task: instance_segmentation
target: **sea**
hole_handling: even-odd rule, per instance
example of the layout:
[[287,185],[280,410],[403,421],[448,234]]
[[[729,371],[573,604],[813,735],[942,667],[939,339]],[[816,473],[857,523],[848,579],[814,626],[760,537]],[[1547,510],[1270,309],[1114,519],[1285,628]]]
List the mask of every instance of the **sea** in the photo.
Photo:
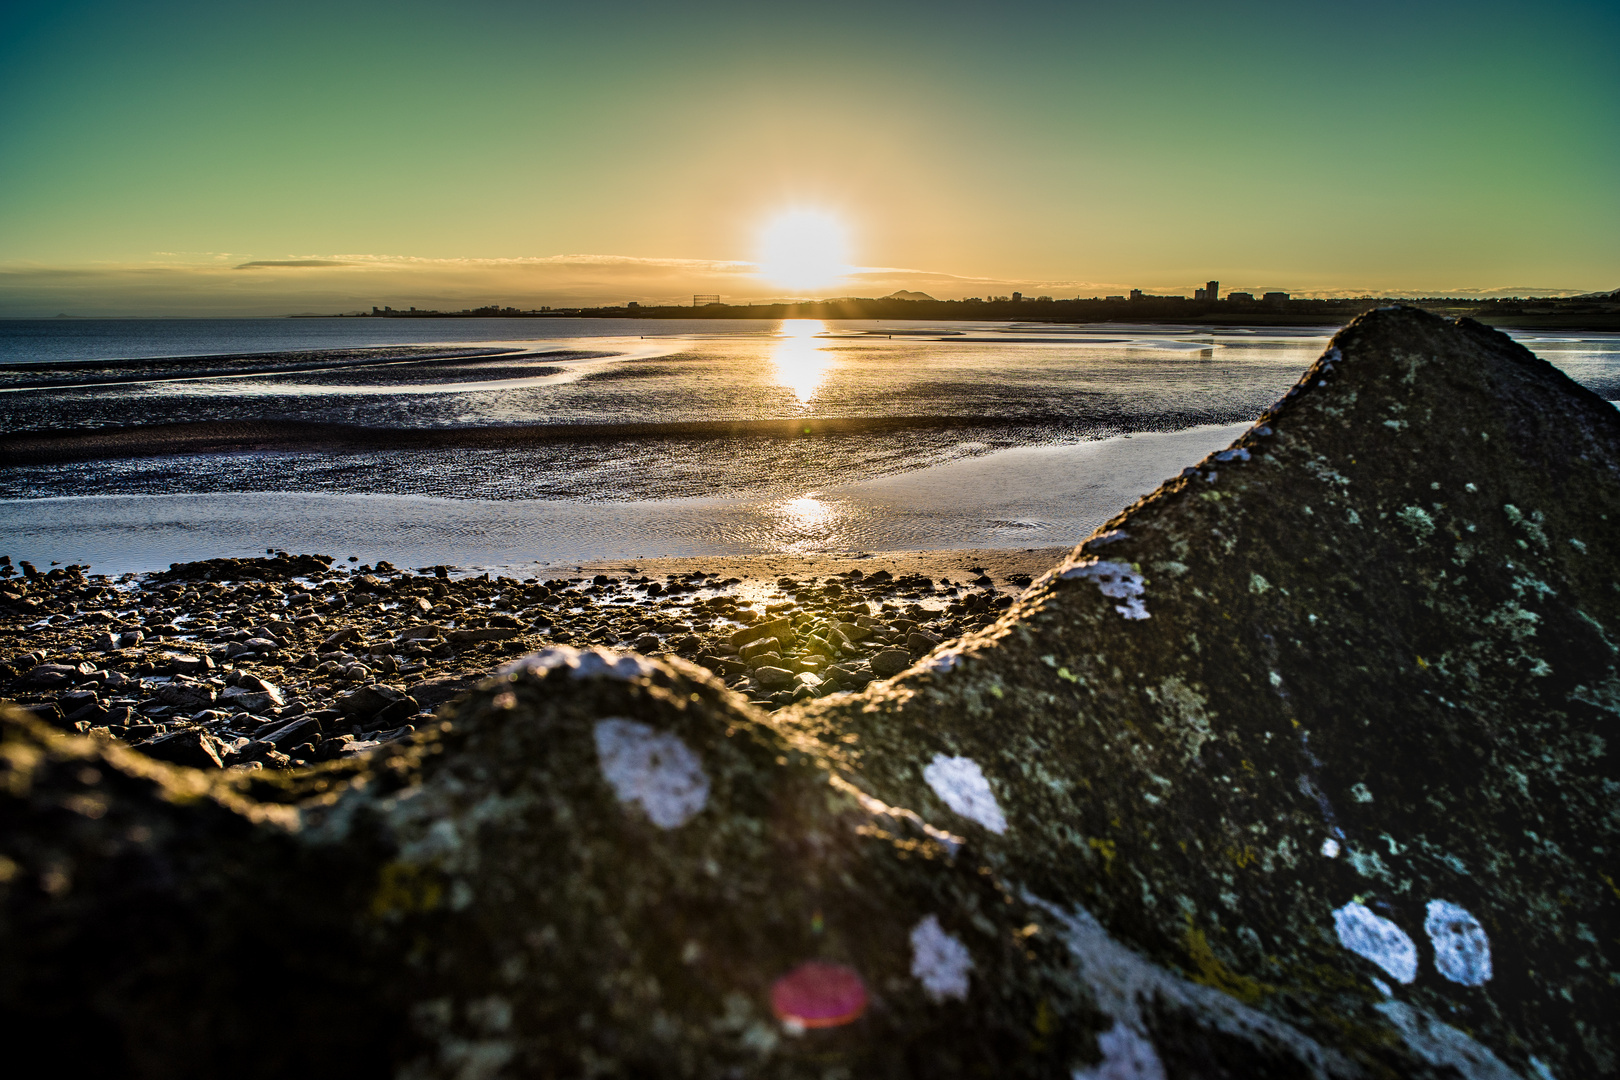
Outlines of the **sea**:
[[[73,562],[107,574],[159,569],[179,560],[306,550],[362,561],[537,573],[586,561],[703,555],[1044,547],[1076,543],[1122,507],[1233,438],[1285,392],[1325,347],[1334,328],[760,320],[281,318],[277,319],[0,319],[0,430],[11,436],[176,425],[159,431],[235,433],[229,450],[174,452],[172,441],[145,439],[138,456],[39,465],[0,460],[0,553],[41,564]],[[1620,399],[1620,334],[1513,332],[1525,346],[1609,400]],[[248,447],[239,435],[269,432]]]

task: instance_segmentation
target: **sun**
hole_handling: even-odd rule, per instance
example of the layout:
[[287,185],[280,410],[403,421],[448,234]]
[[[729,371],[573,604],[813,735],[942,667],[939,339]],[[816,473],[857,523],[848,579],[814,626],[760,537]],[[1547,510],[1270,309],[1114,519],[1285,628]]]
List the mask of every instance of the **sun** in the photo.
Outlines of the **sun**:
[[777,285],[792,290],[809,290],[834,284],[849,273],[847,232],[842,222],[829,213],[810,209],[796,209],[781,213],[767,224],[760,237],[758,266],[762,275]]

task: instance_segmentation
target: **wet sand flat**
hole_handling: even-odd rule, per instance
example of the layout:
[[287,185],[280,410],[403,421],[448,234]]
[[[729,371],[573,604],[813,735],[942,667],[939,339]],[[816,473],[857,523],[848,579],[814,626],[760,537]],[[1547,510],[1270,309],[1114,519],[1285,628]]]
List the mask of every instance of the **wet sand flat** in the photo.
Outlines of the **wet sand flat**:
[[262,554],[268,549],[319,551],[406,566],[445,564],[531,575],[590,561],[966,549],[1015,550],[1069,547],[1140,496],[1235,438],[1245,425],[1220,425],[1068,445],[1009,450],[884,478],[772,498],[702,498],[637,501],[444,499],[410,496],[284,492],[0,500],[0,551],[39,562],[75,562],[106,573],[158,569],[183,560]]

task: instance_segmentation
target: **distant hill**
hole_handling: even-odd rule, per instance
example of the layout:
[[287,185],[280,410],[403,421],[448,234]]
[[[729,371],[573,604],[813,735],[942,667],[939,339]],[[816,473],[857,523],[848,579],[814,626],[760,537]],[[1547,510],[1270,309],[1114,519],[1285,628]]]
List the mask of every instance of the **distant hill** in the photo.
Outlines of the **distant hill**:
[[933,301],[936,299],[927,294],[919,292],[903,290],[898,290],[879,299],[890,299],[916,301]]

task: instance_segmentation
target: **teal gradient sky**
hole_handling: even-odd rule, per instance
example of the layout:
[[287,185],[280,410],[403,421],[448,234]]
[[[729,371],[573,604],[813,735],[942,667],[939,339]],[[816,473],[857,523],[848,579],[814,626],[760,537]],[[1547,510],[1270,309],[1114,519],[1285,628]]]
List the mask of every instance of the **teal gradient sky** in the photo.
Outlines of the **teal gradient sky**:
[[[747,268],[762,223],[787,206],[825,207],[848,221],[861,274],[839,289],[864,295],[905,285],[946,297],[1012,290],[1082,296],[1131,286],[1182,291],[1210,276],[1227,286],[1315,291],[1610,290],[1620,283],[1620,8],[1610,3],[1263,3],[743,4],[327,3],[13,2],[0,8],[0,314],[329,310],[380,303],[644,301],[708,290],[738,297],[777,294]],[[295,259],[349,265],[234,268]]]

